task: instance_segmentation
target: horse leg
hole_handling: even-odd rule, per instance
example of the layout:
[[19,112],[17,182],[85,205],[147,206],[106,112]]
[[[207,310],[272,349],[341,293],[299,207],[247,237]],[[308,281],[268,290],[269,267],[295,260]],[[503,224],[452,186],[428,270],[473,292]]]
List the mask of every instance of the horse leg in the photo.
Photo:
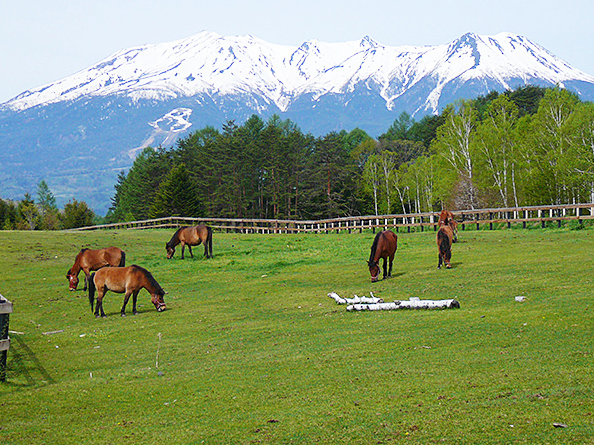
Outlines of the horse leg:
[[134,315],[138,314],[137,307],[136,308],[137,302],[137,298],[139,291],[140,290],[137,290],[132,293],[133,298],[133,313]]
[[393,264],[394,255],[391,255],[389,258],[389,262],[388,277],[391,277],[392,268]]
[[182,245],[181,254],[181,258],[183,261],[184,257],[185,243],[182,242],[181,245]]
[[95,314],[96,318],[98,318],[100,314],[102,318],[106,318],[106,316],[103,309],[103,303],[102,303],[105,292],[105,288],[103,287],[102,289],[98,289],[96,306],[95,309]]
[[131,292],[127,292],[124,297],[123,305],[121,309],[121,316],[124,317],[126,316],[125,311],[126,306],[132,293]]
[[103,296],[103,290],[99,288],[97,288],[97,294],[95,303],[95,307],[94,314],[97,319],[99,316],[99,312],[101,303]]
[[386,279],[387,275],[387,257],[383,258],[383,279]]
[[83,291],[87,291],[88,285],[90,278],[90,271],[83,271],[85,275],[84,286]]
[[442,255],[440,251],[438,254],[438,269],[441,269],[443,258],[442,260]]
[[192,250],[191,245],[188,244],[189,254],[190,252],[191,258],[193,258],[193,254]]

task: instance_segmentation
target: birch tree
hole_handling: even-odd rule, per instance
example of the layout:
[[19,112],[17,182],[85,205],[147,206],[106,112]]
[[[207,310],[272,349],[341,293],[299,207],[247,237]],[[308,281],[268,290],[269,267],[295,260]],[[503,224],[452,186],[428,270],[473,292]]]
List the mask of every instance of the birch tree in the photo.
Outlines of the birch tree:
[[533,202],[537,204],[561,204],[571,201],[574,196],[571,183],[572,179],[571,171],[575,160],[572,155],[571,149],[571,135],[567,122],[578,104],[578,98],[574,94],[559,88],[546,90],[537,112],[531,120],[530,133],[526,139],[525,152],[528,157],[530,180],[528,184]]
[[457,172],[461,185],[460,189],[463,196],[458,197],[461,205],[473,209],[478,206],[478,192],[475,183],[474,155],[471,150],[477,122],[477,114],[471,101],[460,101],[457,111],[453,107],[449,107],[444,111],[445,117],[445,122],[437,131],[437,135],[434,146],[438,153],[446,159],[452,168]]
[[515,130],[515,124],[518,118],[518,107],[504,95],[501,95],[490,103],[485,116],[477,128],[476,145],[485,170],[489,174],[486,180],[487,186],[495,189],[499,196],[500,204],[507,208],[513,203],[516,207],[519,206],[518,193],[516,178],[518,167],[518,157],[517,140]]
[[363,172],[363,176],[364,182],[367,188],[371,190],[373,197],[374,202],[374,206],[375,216],[379,215],[378,208],[378,193],[380,182],[380,163],[378,159],[380,157],[377,155],[370,155],[367,159],[364,168]]

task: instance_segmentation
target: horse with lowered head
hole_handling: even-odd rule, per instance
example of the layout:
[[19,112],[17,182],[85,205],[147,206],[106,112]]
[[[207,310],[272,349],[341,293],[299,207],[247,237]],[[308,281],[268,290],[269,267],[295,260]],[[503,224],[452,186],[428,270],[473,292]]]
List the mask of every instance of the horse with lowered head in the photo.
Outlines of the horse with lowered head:
[[79,283],[78,275],[82,269],[85,275],[84,290],[87,291],[87,286],[90,280],[90,272],[98,270],[105,267],[120,267],[125,266],[125,252],[116,247],[109,247],[107,248],[94,250],[85,248],[80,251],[77,255],[73,266],[68,271],[66,275],[69,282],[69,287],[70,291],[76,290]]
[[133,265],[128,267],[117,267],[101,269],[93,274],[89,284],[89,300],[92,312],[96,293],[97,302],[94,309],[94,313],[96,317],[106,317],[103,308],[103,299],[107,291],[111,291],[117,293],[124,293],[124,301],[121,310],[121,316],[125,317],[125,309],[131,295],[133,299],[133,314],[137,314],[137,298],[139,291],[143,288],[147,290],[151,295],[151,300],[158,312],[162,312],[166,309],[166,305],[164,301],[164,296],[166,293],[149,271],[137,265]]
[[[393,260],[397,247],[397,235],[391,231],[387,230],[378,233],[375,238],[371,248],[370,257],[368,263],[372,283],[378,281],[380,270],[379,261],[383,258],[383,280],[391,276]],[[389,259],[389,267],[386,266]]]
[[181,259],[184,259],[184,249],[187,244],[191,256],[193,259],[193,255],[191,247],[199,245],[202,243],[204,244],[204,255],[208,258],[212,258],[212,229],[204,224],[201,224],[193,227],[181,227],[175,232],[170,241],[166,243],[167,259],[171,259],[175,252],[175,248],[178,244],[182,244]]

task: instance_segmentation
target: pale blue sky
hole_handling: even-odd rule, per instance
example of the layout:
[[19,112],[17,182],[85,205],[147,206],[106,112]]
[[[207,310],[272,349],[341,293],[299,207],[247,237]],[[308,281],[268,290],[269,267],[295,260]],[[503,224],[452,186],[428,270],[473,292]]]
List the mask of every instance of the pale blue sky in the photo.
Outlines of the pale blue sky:
[[269,0],[0,0],[0,104],[22,92],[54,81],[75,73],[122,49],[145,44],[174,41],[206,30],[225,35],[240,35],[249,34],[272,43],[298,46],[304,41],[312,39],[329,42],[357,40],[367,35],[386,46],[446,44],[467,32],[489,35],[505,32],[520,34],[541,45],[576,68],[594,76],[594,60],[592,46],[594,42],[594,0],[551,1],[547,0],[502,0],[498,1],[464,0],[363,0],[299,0],[295,1]]

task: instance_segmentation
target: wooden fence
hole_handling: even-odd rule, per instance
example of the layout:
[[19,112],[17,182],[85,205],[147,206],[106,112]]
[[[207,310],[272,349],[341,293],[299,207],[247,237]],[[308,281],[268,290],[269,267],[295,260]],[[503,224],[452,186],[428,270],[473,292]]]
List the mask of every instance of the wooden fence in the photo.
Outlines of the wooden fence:
[[[203,223],[218,231],[245,233],[316,233],[348,231],[361,231],[365,229],[387,228],[423,231],[437,229],[439,213],[430,213],[401,214],[372,216],[357,216],[311,221],[256,219],[195,218],[185,217],[170,217],[147,220],[82,227],[75,230],[138,229],[175,228]],[[476,226],[477,231],[482,225],[491,228],[521,224],[524,228],[528,225],[536,225],[544,227],[549,223],[554,223],[560,227],[563,222],[589,220],[594,219],[594,203],[582,204],[538,206],[490,209],[461,210],[452,212],[462,231],[468,226]]]

